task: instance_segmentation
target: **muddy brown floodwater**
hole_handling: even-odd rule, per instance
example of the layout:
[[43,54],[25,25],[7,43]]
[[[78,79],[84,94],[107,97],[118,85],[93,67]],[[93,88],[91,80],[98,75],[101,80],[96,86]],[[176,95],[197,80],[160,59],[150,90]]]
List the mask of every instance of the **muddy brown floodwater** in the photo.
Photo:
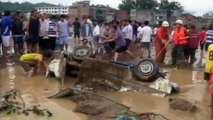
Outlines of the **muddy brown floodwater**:
[[[203,80],[203,71],[199,70],[185,69],[163,69],[169,71],[169,79],[179,84],[181,92],[179,94],[170,96],[165,98],[153,96],[151,94],[141,93],[136,92],[132,93],[127,92],[125,93],[118,93],[102,92],[102,96],[103,95],[127,106],[131,107],[131,110],[140,113],[154,112],[163,115],[171,120],[211,120],[210,113],[210,97],[208,93],[208,83]],[[57,80],[53,78],[49,79],[44,78],[44,75],[38,75],[35,77],[26,77],[21,67],[15,64],[14,65],[10,63],[6,65],[6,67],[0,69],[0,95],[7,91],[11,89],[17,89],[21,91],[22,96],[26,103],[26,106],[36,105],[39,104],[45,108],[49,109],[53,113],[53,117],[49,118],[45,117],[40,117],[32,115],[28,116],[19,115],[15,115],[9,116],[4,114],[0,114],[0,119],[3,120],[90,120],[86,115],[73,112],[76,106],[75,103],[68,99],[48,99],[47,97],[60,90],[61,88],[61,83]],[[168,99],[170,97],[176,97],[185,99],[197,105],[199,109],[196,113],[185,112],[172,110],[169,106]],[[73,81],[75,81],[70,78],[66,78],[65,85],[63,88],[69,87],[73,85]]]
[[[76,120],[86,120],[87,118],[85,115],[72,112],[72,111],[75,107],[75,104],[71,101],[67,99],[47,99],[47,97],[61,89],[60,82],[54,79],[46,79],[42,76],[40,75],[36,77],[26,77],[26,76],[20,66],[12,66],[14,70],[12,73],[14,75],[11,75],[11,70],[11,66],[6,66],[8,67],[1,69],[0,74],[0,95],[9,90],[14,88],[20,91],[25,102],[26,102],[26,106],[36,105],[38,104],[45,108],[49,110],[53,113],[53,117],[49,118],[45,117],[40,117],[32,115],[30,116],[16,115],[10,116],[3,114],[0,115],[0,120],[71,120],[69,119]],[[67,83],[67,87],[72,84]],[[12,77],[15,79],[11,80],[11,78]],[[10,73],[10,78],[9,76]]]

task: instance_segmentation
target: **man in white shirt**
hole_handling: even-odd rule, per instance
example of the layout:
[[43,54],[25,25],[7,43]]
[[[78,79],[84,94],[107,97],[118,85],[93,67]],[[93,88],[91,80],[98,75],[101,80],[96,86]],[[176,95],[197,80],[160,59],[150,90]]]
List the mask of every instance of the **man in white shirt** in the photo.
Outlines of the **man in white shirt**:
[[123,27],[122,32],[124,34],[124,38],[126,42],[126,46],[127,48],[126,52],[132,57],[134,58],[134,55],[128,50],[129,46],[131,43],[133,39],[133,28],[131,24],[130,25],[131,21],[125,20],[123,22],[124,29]]
[[100,20],[95,27],[93,31],[93,33],[94,41],[93,41],[95,46],[94,46],[96,50],[95,50],[97,54],[98,50],[98,44],[100,40],[101,30],[102,23]]
[[95,38],[96,42],[98,42],[100,34],[100,32],[101,22],[98,22],[93,31],[93,35]]
[[151,41],[152,37],[151,39],[152,34],[152,30],[150,26],[149,25],[149,21],[145,21],[144,24],[145,26],[141,29],[140,33],[141,39],[141,48],[142,46],[141,53],[141,57],[143,57],[143,53],[145,49],[146,50],[148,51],[148,58],[151,58],[151,52],[150,47]]
[[138,43],[140,40],[140,34],[142,27],[141,23],[140,22],[137,30],[137,38],[136,42]]
[[47,46],[47,45],[45,38],[44,40],[45,36],[47,36],[47,35],[46,31],[48,27],[48,22],[45,18],[44,14],[41,14],[40,18],[40,22],[39,37],[39,44],[40,52],[44,50],[48,49]]

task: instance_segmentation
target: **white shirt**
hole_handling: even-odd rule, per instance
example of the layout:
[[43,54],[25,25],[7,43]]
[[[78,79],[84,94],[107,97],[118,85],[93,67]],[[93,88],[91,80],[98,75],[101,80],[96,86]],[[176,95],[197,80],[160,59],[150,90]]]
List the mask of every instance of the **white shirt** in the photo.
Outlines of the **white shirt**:
[[153,31],[154,35],[156,35],[158,28],[156,26]]
[[152,31],[151,27],[147,26],[146,26],[142,28],[140,34],[142,37],[141,42],[151,42],[151,39]]
[[132,40],[133,38],[133,27],[129,24],[130,25],[125,26],[122,31],[124,35],[124,38],[127,39]]
[[89,36],[89,24],[86,24],[86,36]]
[[100,35],[100,26],[98,25],[97,24],[93,31],[93,36],[95,36],[95,37]]
[[138,32],[137,37],[138,38],[140,38],[140,34],[142,27],[140,25],[137,30],[137,34]]
[[40,21],[40,25],[39,36],[41,37],[45,36],[47,31],[46,31],[48,27],[48,21],[46,20],[42,21],[41,19]]

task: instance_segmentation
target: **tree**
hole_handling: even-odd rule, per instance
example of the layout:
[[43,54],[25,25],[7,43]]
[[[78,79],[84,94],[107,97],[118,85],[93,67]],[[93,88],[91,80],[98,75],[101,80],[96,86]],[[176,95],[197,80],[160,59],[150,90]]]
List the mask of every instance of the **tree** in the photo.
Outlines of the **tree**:
[[124,10],[128,11],[129,14],[131,10],[131,9],[135,9],[136,7],[136,5],[135,0],[122,0],[122,3],[118,5],[120,6],[118,6],[120,10]]
[[128,11],[130,13],[131,10],[134,9],[154,9],[158,7],[158,3],[157,0],[122,0],[122,2],[123,3],[119,4],[119,9]]
[[159,5],[159,9],[166,10],[167,14],[168,21],[169,20],[170,20],[172,13],[176,10],[181,10],[182,12],[183,8],[183,7],[180,2],[174,1],[169,2],[168,0],[161,0]]
[[139,9],[154,9],[158,7],[158,2],[155,0],[136,0],[136,8]]

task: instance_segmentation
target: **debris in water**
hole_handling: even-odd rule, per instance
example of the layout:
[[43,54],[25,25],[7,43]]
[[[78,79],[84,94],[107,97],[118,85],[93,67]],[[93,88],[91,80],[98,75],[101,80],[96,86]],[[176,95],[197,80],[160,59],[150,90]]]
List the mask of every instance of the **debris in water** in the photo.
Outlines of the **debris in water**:
[[154,93],[153,92],[152,96],[163,97],[167,96],[166,95],[166,94]]
[[153,83],[154,84],[149,85],[149,87],[157,90],[168,94],[172,94],[174,92],[179,92],[180,91],[179,86],[177,83],[172,82],[167,79],[164,79],[160,78]]
[[188,101],[183,99],[175,98],[170,98],[169,101],[170,107],[175,110],[180,110],[185,111],[196,112],[198,109],[196,105],[191,103]]
[[120,115],[114,120],[139,120],[134,117],[132,117],[121,115]]
[[92,89],[88,88],[84,88],[79,85],[75,86],[77,87],[66,88],[68,89],[62,90],[58,92],[53,95],[52,95],[47,98],[60,98],[67,97],[70,96],[68,97],[75,95],[81,94],[85,92],[85,91],[89,92],[87,91],[92,91]]
[[52,60],[48,66],[46,74],[46,77],[49,77],[47,76],[51,73],[50,72],[54,73],[55,76],[58,80],[61,76],[59,71],[60,61],[59,59],[55,59],[53,60]]
[[132,90],[131,87],[121,87],[120,92],[127,92]]

